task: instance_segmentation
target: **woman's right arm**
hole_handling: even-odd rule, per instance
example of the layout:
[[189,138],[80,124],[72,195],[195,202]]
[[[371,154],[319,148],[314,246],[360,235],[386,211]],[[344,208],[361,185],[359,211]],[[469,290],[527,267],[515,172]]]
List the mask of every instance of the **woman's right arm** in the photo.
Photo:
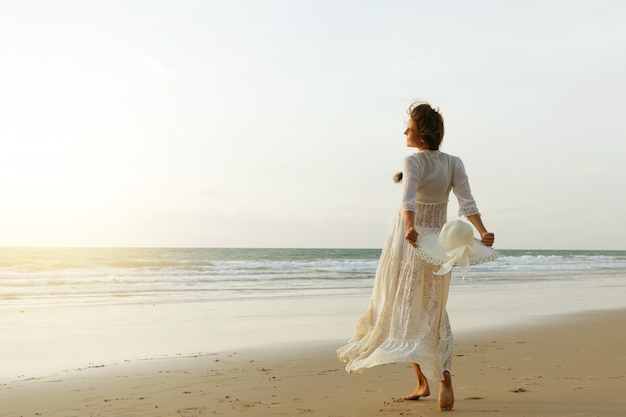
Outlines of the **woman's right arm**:
[[464,215],[472,224],[478,232],[481,238],[481,242],[486,246],[493,246],[495,235],[487,230],[482,220],[471,191],[468,178],[462,161],[458,159],[454,174],[453,190],[459,202],[459,215]]
[[480,213],[467,216],[467,219],[472,223],[479,233],[481,237],[481,242],[486,246],[490,247],[494,244],[495,237],[494,233],[488,232],[482,221]]

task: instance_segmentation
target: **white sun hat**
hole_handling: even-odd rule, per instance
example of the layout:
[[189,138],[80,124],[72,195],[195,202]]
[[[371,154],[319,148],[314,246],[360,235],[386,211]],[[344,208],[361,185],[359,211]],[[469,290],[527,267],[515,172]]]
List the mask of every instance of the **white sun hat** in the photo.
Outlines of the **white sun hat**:
[[465,222],[460,220],[446,222],[439,233],[433,234],[420,234],[417,243],[418,247],[416,249],[418,256],[426,262],[437,265],[441,265],[441,268],[434,274],[443,275],[449,272],[453,266],[460,266],[463,279],[469,271],[471,265],[493,261],[499,257],[500,253],[492,248],[484,245],[479,240],[474,238],[473,230],[472,226]]

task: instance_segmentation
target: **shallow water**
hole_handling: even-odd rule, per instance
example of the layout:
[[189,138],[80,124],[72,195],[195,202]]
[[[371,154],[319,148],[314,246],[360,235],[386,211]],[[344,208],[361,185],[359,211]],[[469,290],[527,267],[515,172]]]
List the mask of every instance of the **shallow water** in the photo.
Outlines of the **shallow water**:
[[[0,352],[1,380],[11,380],[127,360],[239,349],[255,346],[328,340],[347,341],[350,337],[356,320],[367,306],[380,250],[260,249],[18,249],[1,248],[0,253],[0,326],[3,336]],[[624,307],[623,296],[626,284],[626,252],[504,251],[499,261],[474,267],[464,281],[454,271],[448,309],[455,334],[542,320],[547,315],[599,309]]]

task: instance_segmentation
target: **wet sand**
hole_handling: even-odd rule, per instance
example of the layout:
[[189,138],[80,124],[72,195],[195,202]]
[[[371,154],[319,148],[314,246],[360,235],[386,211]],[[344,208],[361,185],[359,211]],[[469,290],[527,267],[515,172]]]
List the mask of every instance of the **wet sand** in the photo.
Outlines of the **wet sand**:
[[[329,342],[280,344],[272,347],[178,355],[98,364],[41,377],[3,381],[0,387],[0,414],[5,417],[20,416],[204,416],[208,415],[277,416],[362,416],[437,415],[437,382],[431,383],[431,396],[417,401],[403,401],[398,398],[414,389],[414,378],[409,364],[396,364],[373,368],[360,375],[347,374],[333,352],[344,340]],[[626,310],[606,310],[559,316],[545,316],[533,324],[457,335],[453,368],[453,378],[456,400],[454,414],[468,417],[491,415],[514,416],[622,416],[626,407],[626,340],[623,336],[623,325],[626,321]]]

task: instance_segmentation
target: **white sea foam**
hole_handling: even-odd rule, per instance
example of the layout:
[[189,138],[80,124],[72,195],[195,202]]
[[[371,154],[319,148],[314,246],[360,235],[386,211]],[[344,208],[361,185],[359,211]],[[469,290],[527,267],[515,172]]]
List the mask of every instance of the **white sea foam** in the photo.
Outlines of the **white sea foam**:
[[[367,306],[380,250],[278,249],[20,249],[0,248],[0,326],[3,330],[3,342],[0,346],[0,367],[5,378],[33,375],[112,361],[241,348],[263,344],[349,339],[357,319]],[[474,267],[464,281],[454,270],[448,309],[455,333],[540,319],[546,315],[593,309],[624,307],[622,298],[626,284],[626,252],[568,252],[507,251],[495,262]]]
[[[371,289],[376,269],[379,250],[279,249],[0,249],[0,299],[3,307],[76,304],[111,304],[139,302],[169,302],[288,297],[366,295]],[[473,267],[467,279],[462,281],[453,273],[453,289],[458,286],[460,291],[495,291],[513,286],[528,289],[540,282],[565,281],[569,283],[601,280],[614,280],[621,285],[626,269],[626,252],[534,251],[506,251],[497,261]],[[530,286],[520,287],[523,282],[528,282]]]

